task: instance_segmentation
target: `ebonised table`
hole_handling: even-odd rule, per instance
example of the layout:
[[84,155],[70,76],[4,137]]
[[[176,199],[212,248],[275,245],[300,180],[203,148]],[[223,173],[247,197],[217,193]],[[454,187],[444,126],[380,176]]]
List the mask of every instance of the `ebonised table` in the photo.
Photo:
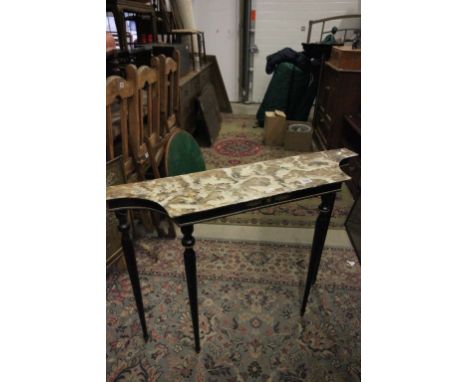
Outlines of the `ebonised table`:
[[320,212],[316,223],[301,311],[304,315],[311,286],[315,283],[336,194],[341,188],[343,182],[350,179],[340,168],[340,162],[357,155],[346,148],[317,152],[226,168],[209,170],[196,173],[108,187],[106,197],[109,210],[115,212],[119,222],[119,229],[122,234],[122,244],[145,341],[148,337],[136,260],[132,241],[129,231],[130,226],[127,220],[127,209],[147,209],[165,214],[171,218],[181,229],[183,237],[185,271],[194,333],[196,352],[200,351],[197,291],[196,256],[194,248],[195,240],[192,234],[196,223],[311,197],[321,196]]

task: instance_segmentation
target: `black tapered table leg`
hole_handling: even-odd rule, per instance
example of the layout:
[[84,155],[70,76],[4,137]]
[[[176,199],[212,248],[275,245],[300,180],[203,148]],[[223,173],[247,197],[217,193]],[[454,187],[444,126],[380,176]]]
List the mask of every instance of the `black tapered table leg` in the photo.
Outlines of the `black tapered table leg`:
[[137,266],[132,240],[129,233],[130,227],[127,217],[127,210],[116,211],[116,215],[119,222],[118,228],[122,234],[122,239],[121,241],[127,268],[131,282],[139,316],[144,338],[146,342],[148,338],[147,328],[144,313],[144,309]]
[[304,315],[311,287],[315,283],[320,263],[322,252],[324,245],[332,212],[336,195],[334,191],[333,193],[326,194],[321,196],[322,201],[319,207],[320,212],[318,217],[316,223],[312,246],[306,283],[303,299],[301,310],[301,316]]
[[199,325],[198,312],[197,289],[196,262],[196,255],[193,247],[195,243],[195,240],[192,235],[194,228],[192,224],[180,227],[183,234],[182,243],[185,249],[184,252],[184,258],[185,270],[191,313],[195,344],[195,349],[197,353],[200,352],[200,346]]

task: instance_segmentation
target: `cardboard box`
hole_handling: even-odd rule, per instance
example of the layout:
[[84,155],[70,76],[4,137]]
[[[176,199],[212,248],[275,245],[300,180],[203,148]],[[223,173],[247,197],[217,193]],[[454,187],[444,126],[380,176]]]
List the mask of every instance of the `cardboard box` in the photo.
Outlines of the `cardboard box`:
[[[286,128],[284,140],[284,149],[294,151],[312,151],[312,139],[313,129],[311,123],[303,121],[286,121]],[[293,130],[289,129],[293,125]],[[297,126],[306,126],[301,128]]]
[[264,133],[264,141],[265,145],[270,146],[283,146],[286,127],[286,116],[284,112],[277,110],[273,111],[269,111],[265,112]]

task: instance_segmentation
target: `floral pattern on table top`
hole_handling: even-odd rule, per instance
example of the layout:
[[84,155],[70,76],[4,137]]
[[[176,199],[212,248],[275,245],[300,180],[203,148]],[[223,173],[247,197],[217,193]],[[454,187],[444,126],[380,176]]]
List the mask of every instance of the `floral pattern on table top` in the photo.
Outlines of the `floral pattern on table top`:
[[332,150],[305,154],[226,168],[216,169],[195,173],[129,184],[114,186],[107,188],[107,200],[130,198],[144,199],[156,203],[162,207],[172,219],[188,214],[202,212],[217,208],[261,199],[267,197],[320,186],[342,182],[351,179],[338,167],[341,160],[358,155],[347,149]]

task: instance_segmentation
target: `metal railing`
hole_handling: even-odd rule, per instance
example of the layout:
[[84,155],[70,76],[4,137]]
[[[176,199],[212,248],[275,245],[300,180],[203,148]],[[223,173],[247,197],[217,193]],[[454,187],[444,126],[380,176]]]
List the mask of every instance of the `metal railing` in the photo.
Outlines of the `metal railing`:
[[[322,41],[324,35],[331,33],[331,30],[324,31],[325,23],[329,21],[346,19],[357,18],[361,18],[360,13],[355,15],[346,15],[330,17],[316,20],[310,20],[308,29],[307,38],[307,43],[310,43],[310,39],[312,34],[312,30],[313,26],[321,23],[322,24],[321,28],[321,32],[319,41]],[[344,35],[343,42],[348,42],[353,40],[351,39],[347,40],[346,35],[348,31],[359,31],[360,33],[360,28],[337,28],[337,33],[344,30]]]

